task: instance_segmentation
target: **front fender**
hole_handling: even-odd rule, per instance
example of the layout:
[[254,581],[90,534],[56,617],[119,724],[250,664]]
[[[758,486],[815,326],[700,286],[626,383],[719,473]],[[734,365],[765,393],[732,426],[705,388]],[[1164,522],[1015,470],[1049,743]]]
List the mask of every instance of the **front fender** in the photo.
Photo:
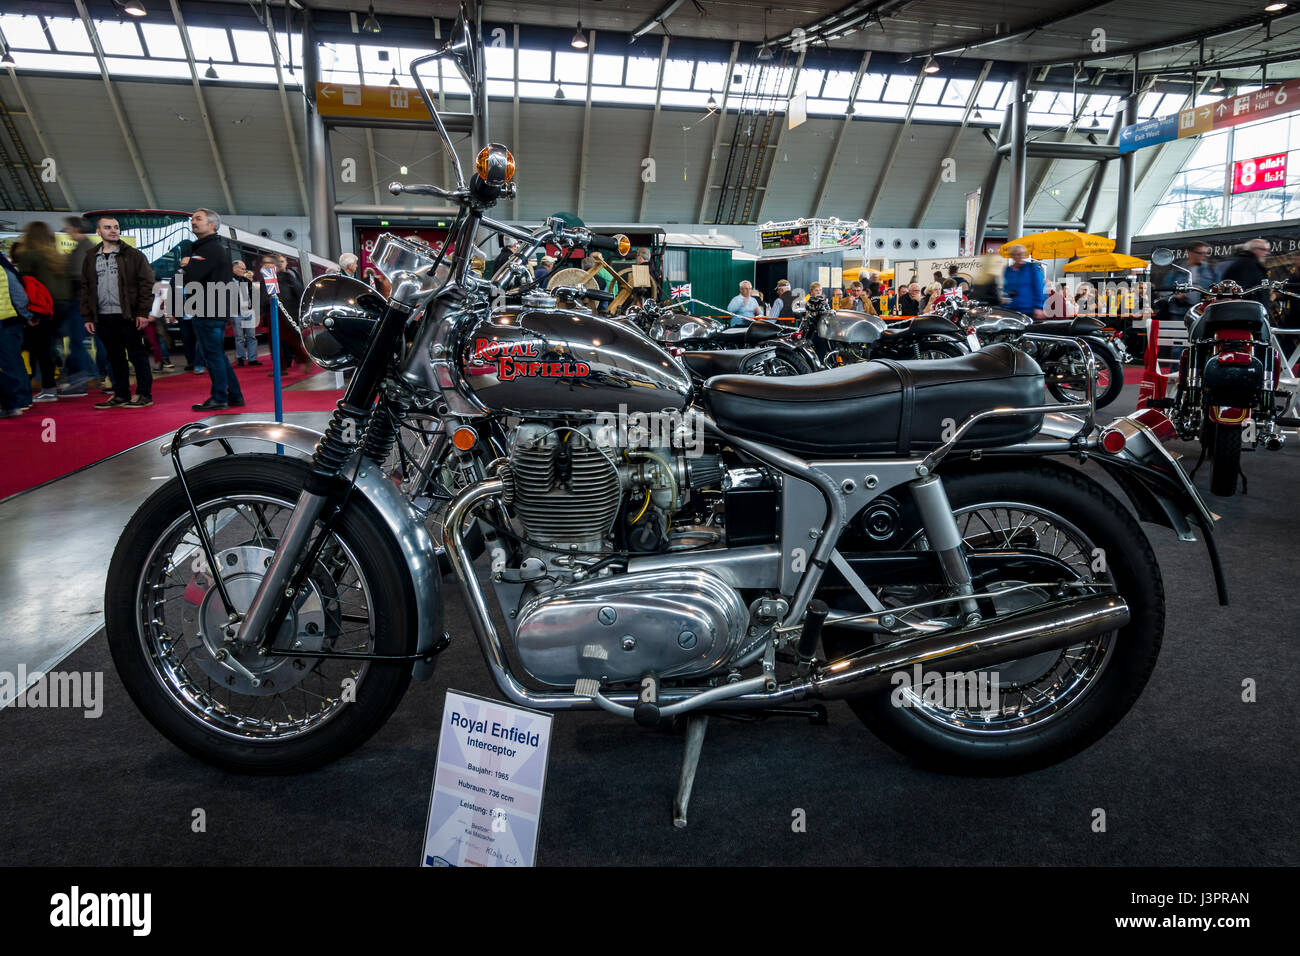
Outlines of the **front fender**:
[[[406,562],[416,600],[417,653],[426,653],[432,650],[442,633],[442,605],[440,599],[440,577],[434,545],[422,521],[412,510],[408,502],[373,462],[365,458],[356,474],[355,484],[389,529]],[[323,434],[302,425],[271,422],[241,421],[215,425],[186,432],[180,440],[181,447],[220,442],[229,454],[233,452],[228,442],[234,440],[252,440],[282,445],[310,458]],[[413,676],[418,679],[429,679],[434,665],[420,660],[414,665]],[[170,441],[162,446],[163,454],[170,455],[172,447]]]

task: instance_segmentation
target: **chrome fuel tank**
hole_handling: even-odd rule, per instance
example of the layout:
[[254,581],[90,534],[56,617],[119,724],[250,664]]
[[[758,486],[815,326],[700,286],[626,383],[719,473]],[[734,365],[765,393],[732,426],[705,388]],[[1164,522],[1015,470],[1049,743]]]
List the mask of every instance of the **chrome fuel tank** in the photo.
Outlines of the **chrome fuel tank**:
[[649,328],[649,336],[653,341],[671,344],[704,339],[726,327],[722,322],[708,317],[695,316],[680,312],[668,312],[655,319]]
[[973,328],[979,335],[1022,331],[1034,322],[1030,317],[1002,307],[994,306],[977,306],[968,310],[963,323],[967,327]]
[[864,345],[876,342],[887,327],[885,320],[875,315],[849,310],[836,310],[818,318],[817,334],[821,339],[849,344]]
[[690,378],[677,360],[632,326],[583,311],[511,306],[494,310],[491,317],[472,326],[459,343],[457,359],[466,389],[488,410],[522,415],[617,410],[623,404],[629,413],[685,409],[691,394]]

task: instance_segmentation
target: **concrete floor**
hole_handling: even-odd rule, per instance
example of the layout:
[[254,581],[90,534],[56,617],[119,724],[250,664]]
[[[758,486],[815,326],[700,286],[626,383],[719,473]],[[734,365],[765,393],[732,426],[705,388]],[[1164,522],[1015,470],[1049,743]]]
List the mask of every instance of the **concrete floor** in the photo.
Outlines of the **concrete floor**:
[[[0,603],[6,626],[0,649],[0,672],[16,674],[21,663],[28,674],[48,671],[103,627],[103,594],[109,559],[122,529],[143,500],[174,473],[169,459],[159,452],[169,433],[90,467],[0,503]],[[328,421],[328,413],[298,413],[286,415],[286,421],[322,429]],[[186,450],[183,461],[196,463],[220,453],[220,448]],[[264,420],[271,418],[265,413],[215,417],[209,421]],[[269,445],[255,442],[234,442],[235,450]],[[0,708],[10,703],[14,694],[0,692]]]

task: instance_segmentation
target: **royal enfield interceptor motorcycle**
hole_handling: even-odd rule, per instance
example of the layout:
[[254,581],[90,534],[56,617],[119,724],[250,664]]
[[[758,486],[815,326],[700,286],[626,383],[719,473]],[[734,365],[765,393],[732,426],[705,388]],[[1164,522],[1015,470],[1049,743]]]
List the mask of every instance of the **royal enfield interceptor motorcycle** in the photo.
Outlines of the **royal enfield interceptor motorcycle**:
[[[1175,396],[1147,401],[1149,406],[1167,411],[1180,437],[1187,441],[1200,440],[1202,452],[1192,475],[1208,457],[1212,463],[1210,488],[1214,495],[1233,496],[1240,476],[1243,494],[1247,486],[1241,463],[1242,446],[1281,449],[1286,435],[1279,421],[1295,397],[1283,382],[1290,377],[1264,304],[1247,297],[1262,290],[1290,296],[1281,282],[1265,283],[1246,291],[1230,280],[1216,283],[1209,290],[1178,282],[1174,292],[1198,292],[1202,298],[1187,312],[1187,345],[1180,357]],[[1158,248],[1151,255],[1155,265],[1187,271],[1173,263],[1173,250]]]
[[[393,714],[412,676],[429,679],[447,643],[435,546],[421,516],[383,470],[405,414],[436,416],[444,439],[474,466],[447,505],[440,533],[478,645],[500,694],[514,704],[555,711],[601,710],[651,728],[681,715],[688,733],[676,818],[682,824],[707,715],[807,713],[823,701],[844,700],[872,731],[907,755],[949,772],[1012,773],[1049,765],[1093,744],[1123,717],[1149,678],[1162,641],[1165,611],[1162,576],[1138,517],[1205,541],[1221,597],[1226,602],[1208,511],[1158,437],[1162,418],[1152,410],[1097,426],[1089,403],[1047,403],[1039,366],[1007,344],[940,361],[861,363],[799,377],[715,376],[693,406],[691,380],[679,361],[627,323],[551,305],[492,305],[490,284],[470,274],[469,250],[480,226],[511,233],[486,213],[513,190],[513,159],[503,145],[483,147],[468,183],[417,70],[425,61],[448,56],[468,75],[477,62],[463,21],[444,50],[415,60],[411,70],[458,176],[454,188],[392,184],[392,192],[438,197],[460,208],[447,247],[396,275],[390,299],[343,274],[314,278],[301,301],[301,336],[314,358],[355,370],[324,433],[291,424],[237,422],[180,428],[166,449],[176,474],[132,516],[113,555],[105,592],[108,641],[123,684],[152,724],[186,752],[231,771],[280,774],[316,768],[357,748]],[[985,701],[931,692],[919,669],[989,681],[998,691]],[[1109,473],[1138,516],[1092,477],[1059,459],[1085,460]],[[235,439],[261,440],[269,453],[232,452]],[[195,446],[228,453],[194,463]],[[471,535],[484,539],[477,566]]]
[[1120,397],[1124,384],[1123,347],[1116,336],[1098,318],[1082,316],[1034,321],[1031,317],[1000,306],[974,304],[964,297],[952,297],[937,303],[935,311],[962,327],[969,336],[972,349],[999,342],[1010,343],[1030,354],[1044,369],[1048,391],[1060,402],[1082,401],[1087,391],[1083,380],[1087,367],[1074,346],[1061,342],[1062,338],[1083,340],[1096,366],[1095,396],[1097,409],[1105,407]]

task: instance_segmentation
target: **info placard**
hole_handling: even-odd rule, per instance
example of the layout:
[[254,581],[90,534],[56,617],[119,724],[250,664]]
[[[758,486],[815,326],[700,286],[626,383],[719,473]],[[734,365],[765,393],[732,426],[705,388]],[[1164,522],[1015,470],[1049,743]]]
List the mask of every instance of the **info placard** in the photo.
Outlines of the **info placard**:
[[535,858],[541,805],[549,753],[551,715],[449,690],[446,697],[422,858],[422,866],[533,866]]

